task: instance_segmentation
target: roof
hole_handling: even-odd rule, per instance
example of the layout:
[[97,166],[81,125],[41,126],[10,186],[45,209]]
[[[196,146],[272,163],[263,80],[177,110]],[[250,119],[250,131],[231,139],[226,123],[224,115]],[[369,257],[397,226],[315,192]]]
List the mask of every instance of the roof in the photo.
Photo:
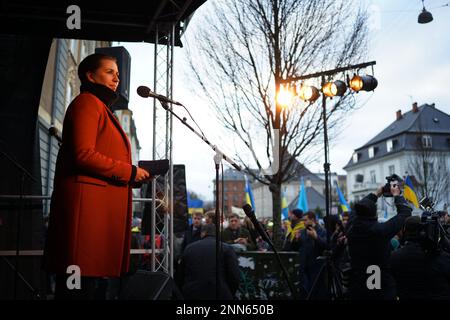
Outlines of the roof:
[[[363,146],[354,150],[358,155],[358,159],[357,163],[353,163],[353,156],[343,169],[346,169],[359,164],[377,159],[406,150],[417,150],[417,133],[424,133],[433,135],[432,147],[431,150],[442,151],[446,151],[450,150],[450,115],[447,114],[435,108],[433,104],[424,104],[418,108],[417,112],[410,111],[403,114],[401,118],[393,122]],[[386,141],[393,140],[393,149],[388,152]],[[369,159],[368,151],[372,146],[374,149],[374,157]]]
[[386,140],[391,137],[396,136],[402,133],[411,132],[443,133],[450,133],[450,116],[443,112],[435,108],[434,104],[424,104],[418,108],[418,112],[409,111],[402,115],[402,118],[393,122],[363,146],[355,150],[362,149],[378,142]]
[[[229,168],[224,171],[224,181],[245,181],[245,177],[246,175],[248,179],[251,183],[254,180],[252,176],[247,174],[245,171],[239,171],[235,169]],[[220,178],[221,180],[221,176],[220,174]],[[256,170],[251,170],[254,171]]]
[[[0,15],[0,31],[5,34],[18,34],[50,37],[55,38],[83,39],[92,40],[142,42],[155,43],[157,26],[159,39],[158,43],[164,44],[167,40],[167,36],[171,31],[171,26],[176,25],[175,38],[175,46],[182,46],[180,38],[191,16],[206,0],[129,0],[125,2],[104,1],[68,0],[56,1],[42,0],[38,2],[30,0],[3,0]],[[78,5],[80,11],[81,29],[69,30],[66,25],[67,19],[73,15],[73,11],[66,12],[70,5]]]

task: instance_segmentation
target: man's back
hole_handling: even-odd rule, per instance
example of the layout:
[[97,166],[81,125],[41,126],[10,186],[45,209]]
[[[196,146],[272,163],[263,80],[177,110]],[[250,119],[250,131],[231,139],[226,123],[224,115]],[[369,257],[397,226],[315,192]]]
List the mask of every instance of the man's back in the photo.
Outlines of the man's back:
[[[213,237],[207,237],[199,241],[194,242],[187,246],[181,258],[180,273],[183,294],[185,299],[198,299],[207,300],[216,298],[216,239]],[[218,299],[222,299],[231,300],[239,285],[239,271],[237,257],[233,250],[228,246],[223,244],[223,254],[219,268],[220,280],[220,291]]]
[[[377,196],[371,193],[359,202],[371,203],[375,207],[373,214],[368,215],[352,213],[349,221],[347,225],[347,235],[349,252],[351,259],[352,272],[350,278],[350,299],[395,299],[395,282],[389,270],[390,246],[390,239],[403,228],[405,219],[411,215],[411,210],[403,197],[397,196],[394,198],[397,209],[397,215],[383,223],[378,223],[376,215],[376,206]],[[374,273],[367,273],[370,266],[377,266],[380,270],[381,289],[369,289],[367,285],[367,280]]]

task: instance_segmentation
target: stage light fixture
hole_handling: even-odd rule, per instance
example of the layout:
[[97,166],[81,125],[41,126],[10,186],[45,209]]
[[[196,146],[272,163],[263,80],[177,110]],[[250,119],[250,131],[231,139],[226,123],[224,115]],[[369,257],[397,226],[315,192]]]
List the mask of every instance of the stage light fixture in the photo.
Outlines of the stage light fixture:
[[313,102],[318,99],[320,95],[319,91],[316,87],[307,85],[302,85],[299,92],[299,96],[302,100],[306,101]]
[[326,84],[322,87],[322,91],[327,97],[342,96],[343,96],[346,91],[347,87],[345,83],[344,82],[340,80],[336,80],[336,81],[330,82],[324,83]]
[[371,91],[375,89],[377,87],[378,83],[375,77],[368,75],[361,76],[357,75],[354,75],[352,79],[349,82],[349,86],[352,90],[357,92],[362,90],[363,91]]
[[278,104],[285,107],[290,105],[292,102],[294,96],[292,92],[287,88],[286,88],[282,85],[280,85],[280,87],[279,91],[277,95],[277,100]]

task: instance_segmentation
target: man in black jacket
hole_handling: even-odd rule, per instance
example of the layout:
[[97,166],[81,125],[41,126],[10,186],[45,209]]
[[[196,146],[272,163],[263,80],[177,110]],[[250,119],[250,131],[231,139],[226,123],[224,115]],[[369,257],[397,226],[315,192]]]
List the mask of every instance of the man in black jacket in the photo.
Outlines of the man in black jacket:
[[351,214],[347,227],[347,235],[349,252],[351,259],[352,272],[350,279],[349,295],[350,299],[385,299],[390,300],[396,298],[395,282],[389,270],[390,246],[390,241],[403,227],[405,219],[410,216],[412,211],[403,196],[400,195],[400,189],[398,185],[391,185],[390,193],[394,196],[394,200],[397,210],[397,215],[382,224],[377,221],[377,211],[376,206],[377,198],[383,194],[383,187],[380,187],[375,194],[371,193],[355,204],[355,212]]
[[[214,224],[208,224],[203,226],[201,234],[202,240],[194,242],[187,246],[181,257],[180,264],[176,276],[177,283],[181,288],[185,300],[207,300],[216,299],[216,234]],[[219,295],[217,299],[224,300],[232,300],[239,286],[239,275],[238,260],[236,254],[230,246],[223,244],[223,249],[219,267]]]
[[420,233],[422,229],[420,217],[414,216],[406,219],[404,231],[405,246],[400,249],[392,253],[391,260],[392,273],[395,279],[397,288],[397,294],[400,300],[427,299],[450,299],[450,256],[447,252],[428,246],[425,239],[420,238]]
[[182,244],[182,251],[191,243],[200,240],[201,238],[202,217],[202,213],[200,212],[194,212],[192,218],[192,225],[188,226],[185,232]]

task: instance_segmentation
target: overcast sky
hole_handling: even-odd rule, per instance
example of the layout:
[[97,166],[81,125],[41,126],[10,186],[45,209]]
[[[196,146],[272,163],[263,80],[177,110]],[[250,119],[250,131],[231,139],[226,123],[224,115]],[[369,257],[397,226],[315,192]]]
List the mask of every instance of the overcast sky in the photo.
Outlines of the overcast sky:
[[[412,102],[416,102],[420,105],[426,103],[435,103],[437,108],[450,114],[450,6],[441,7],[450,2],[445,0],[433,0],[425,1],[425,6],[433,15],[434,21],[423,25],[417,23],[417,17],[422,9],[421,0],[386,0],[382,1],[366,0],[370,15],[370,50],[367,61],[376,60],[375,75],[378,81],[378,88],[372,93],[361,92],[360,108],[350,114],[344,123],[344,129],[340,135],[334,139],[330,151],[331,171],[345,174],[343,168],[350,158],[354,150],[367,142],[395,119],[395,112],[400,109],[404,113],[411,109]],[[126,47],[132,57],[131,78],[131,95],[129,107],[133,112],[141,147],[141,159],[151,159],[152,151],[152,129],[153,99],[141,99],[135,92],[138,85],[146,85],[153,89],[153,65],[154,49],[153,45],[144,43],[122,43],[118,44]],[[202,141],[174,118],[174,164],[186,164],[187,188],[200,194],[205,199],[212,199],[212,181],[215,177],[213,157],[215,153]],[[184,103],[208,138],[230,156],[234,155],[234,143],[229,134],[221,129],[207,103],[189,91],[189,81],[194,81],[189,76],[183,48],[175,48],[174,80],[174,99]],[[208,5],[209,0],[195,13],[186,33],[195,32],[195,24],[201,22],[202,14]],[[314,172],[323,171],[323,157],[308,166]],[[177,108],[176,111],[186,117],[185,112]]]

